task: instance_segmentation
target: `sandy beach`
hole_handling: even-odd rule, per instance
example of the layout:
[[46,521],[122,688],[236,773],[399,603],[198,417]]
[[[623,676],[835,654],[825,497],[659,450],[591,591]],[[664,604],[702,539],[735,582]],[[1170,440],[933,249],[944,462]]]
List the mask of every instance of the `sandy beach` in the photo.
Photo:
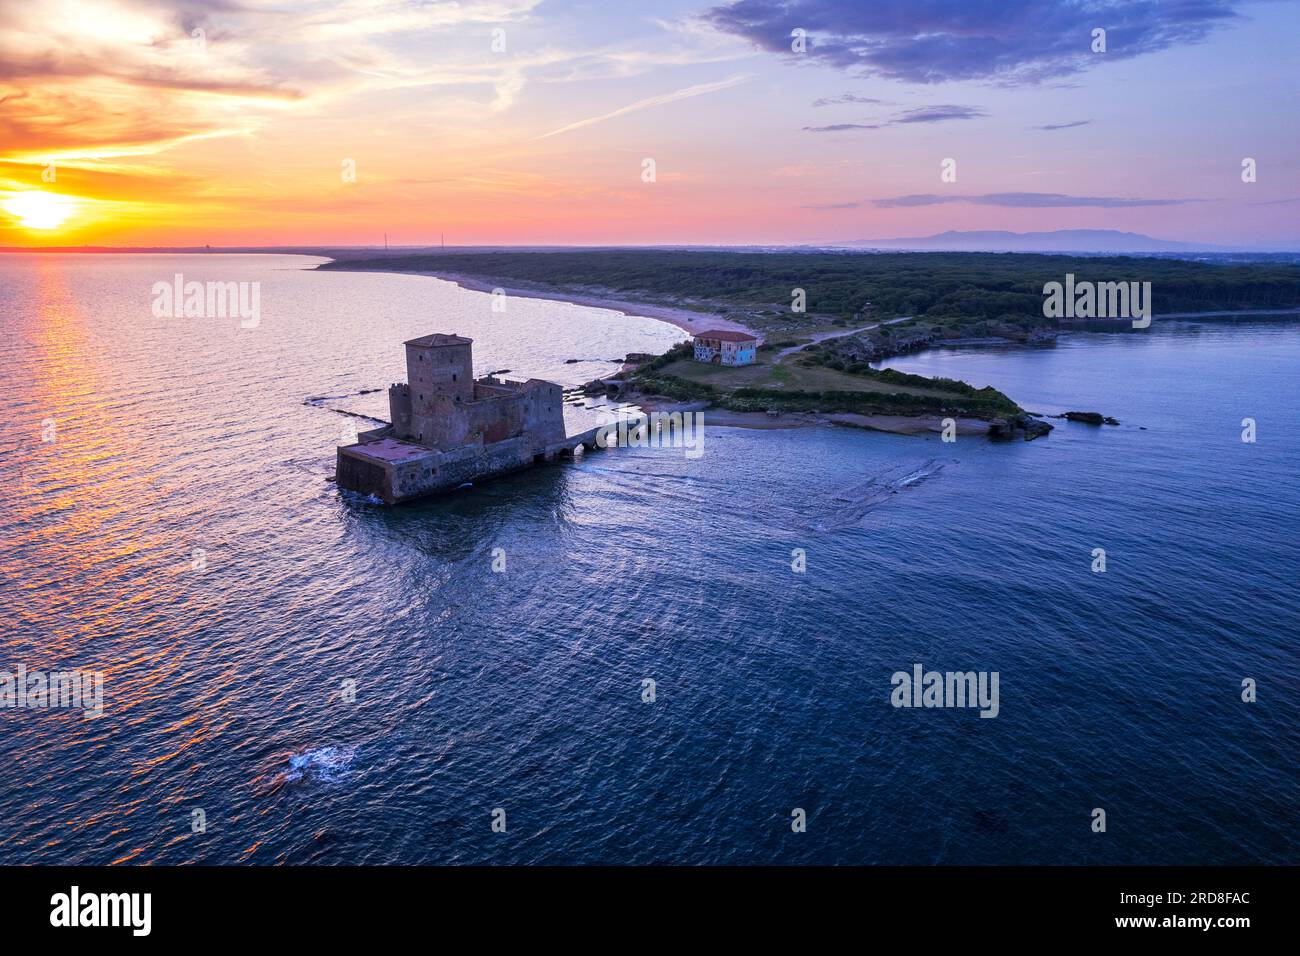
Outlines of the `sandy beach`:
[[711,330],[733,330],[757,334],[751,329],[736,321],[711,312],[700,312],[682,308],[641,302],[618,297],[612,292],[566,290],[555,287],[518,283],[512,286],[495,285],[481,278],[446,272],[404,271],[396,274],[427,276],[451,282],[468,290],[490,293],[501,288],[507,296],[561,301],[592,308],[606,309],[629,315],[650,318],[670,323],[692,335]]

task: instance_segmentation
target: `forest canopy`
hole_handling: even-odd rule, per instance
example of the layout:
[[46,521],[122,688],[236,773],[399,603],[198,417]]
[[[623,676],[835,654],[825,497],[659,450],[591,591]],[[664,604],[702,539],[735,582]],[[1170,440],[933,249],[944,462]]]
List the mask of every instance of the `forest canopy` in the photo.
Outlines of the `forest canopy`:
[[745,252],[670,250],[598,250],[457,252],[354,260],[327,264],[323,268],[452,273],[504,282],[515,281],[562,287],[596,287],[647,300],[789,310],[794,289],[805,289],[807,314],[840,318],[910,316],[935,320],[998,320],[1015,323],[1043,323],[1043,285],[1072,273],[1079,282],[1151,281],[1155,314],[1300,307],[1300,266],[1266,263],[1227,265],[1176,259],[994,253]]

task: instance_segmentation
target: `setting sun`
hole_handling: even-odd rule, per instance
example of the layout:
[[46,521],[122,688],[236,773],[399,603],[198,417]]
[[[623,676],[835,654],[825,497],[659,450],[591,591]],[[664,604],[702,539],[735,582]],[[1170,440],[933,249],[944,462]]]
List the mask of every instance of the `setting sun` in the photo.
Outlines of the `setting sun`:
[[62,225],[75,210],[75,205],[68,197],[40,191],[29,191],[13,195],[2,204],[6,212],[18,219],[22,226],[33,229],[55,229]]

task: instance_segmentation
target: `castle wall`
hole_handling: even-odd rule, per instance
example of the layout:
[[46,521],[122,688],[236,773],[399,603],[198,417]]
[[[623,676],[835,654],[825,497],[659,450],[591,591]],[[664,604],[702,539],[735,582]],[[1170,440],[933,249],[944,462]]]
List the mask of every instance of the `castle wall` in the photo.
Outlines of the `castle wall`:
[[385,501],[393,501],[393,496],[390,479],[390,470],[381,464],[360,456],[347,453],[346,449],[341,447],[338,451],[336,462],[336,481],[339,487],[366,495],[373,495]]
[[491,394],[476,401],[467,408],[467,430],[472,439],[479,437],[486,445],[521,436],[525,428],[523,395],[515,391],[507,391],[500,394]]
[[534,379],[532,387],[527,390],[523,408],[523,428],[539,442],[555,442],[565,438],[565,426],[563,416],[563,397],[561,387],[554,383]]
[[365,444],[339,447],[336,471],[340,488],[374,495],[389,504],[396,504],[447,491],[552,459],[558,454],[571,454],[578,444],[590,449],[600,447],[597,435],[599,428],[594,428],[579,435],[562,437],[556,442],[541,442],[531,435],[511,439],[488,446],[473,444],[446,452],[409,446],[413,453],[391,460],[378,460],[367,453]]

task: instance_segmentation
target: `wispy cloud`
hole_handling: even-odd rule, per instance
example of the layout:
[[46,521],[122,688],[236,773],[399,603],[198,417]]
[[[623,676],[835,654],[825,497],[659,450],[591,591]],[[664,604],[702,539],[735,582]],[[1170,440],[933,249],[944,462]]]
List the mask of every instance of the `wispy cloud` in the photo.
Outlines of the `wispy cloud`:
[[1033,129],[1045,131],[1051,131],[1074,128],[1089,125],[1092,120],[1079,120],[1070,122],[1055,124],[1048,124],[1032,127]]
[[1166,199],[1077,196],[1053,193],[1017,192],[976,195],[942,194],[919,194],[870,200],[876,208],[901,208],[959,203],[1016,208],[1051,208],[1086,207],[1119,208],[1178,205],[1198,201],[1187,199]]
[[753,74],[737,74],[719,81],[691,86],[668,93],[646,98],[609,112],[574,122],[538,136],[537,139],[544,139],[590,126],[638,111],[734,87],[749,80]]
[[195,140],[257,131],[284,112],[319,110],[327,100],[370,89],[389,89],[437,79],[427,75],[439,69],[444,83],[508,84],[518,67],[499,58],[482,65],[466,57],[463,65],[444,63],[432,69],[406,46],[413,35],[428,38],[526,17],[541,0],[472,0],[435,6],[392,0],[328,0],[297,14],[276,5],[252,5],[243,0],[46,0],[41,5],[3,4],[0,12],[0,155],[42,160],[155,154]]
[[890,119],[876,123],[863,124],[857,123],[843,123],[820,126],[802,127],[805,131],[821,133],[855,130],[875,130],[899,125],[922,124],[971,119],[987,116],[985,112],[975,107],[956,105],[937,105],[910,109],[896,114]]
[[822,107],[830,105],[849,104],[861,104],[886,105],[888,101],[852,93],[847,93],[834,97],[820,97],[811,104],[815,107]]
[[974,107],[955,105],[940,105],[910,109],[899,114],[890,121],[890,125],[940,122],[952,120],[960,120],[971,119],[986,116],[985,112]]
[[819,126],[815,126],[803,127],[803,130],[817,133],[838,132],[856,130],[874,130],[883,128],[883,124],[864,124],[842,123]]

